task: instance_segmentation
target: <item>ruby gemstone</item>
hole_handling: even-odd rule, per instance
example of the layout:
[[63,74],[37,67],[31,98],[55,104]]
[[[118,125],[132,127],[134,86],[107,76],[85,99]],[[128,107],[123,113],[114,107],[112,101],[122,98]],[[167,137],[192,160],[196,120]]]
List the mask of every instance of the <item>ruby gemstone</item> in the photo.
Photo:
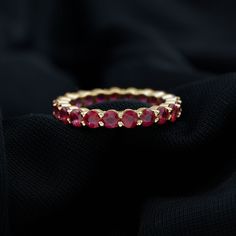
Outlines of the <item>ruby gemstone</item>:
[[144,95],[140,95],[137,97],[138,101],[139,101],[143,103],[147,103],[148,101],[148,97]]
[[109,97],[110,102],[111,101],[115,101],[119,99],[119,95],[117,93],[113,93],[115,94],[111,94]]
[[159,119],[158,124],[161,125],[165,123],[166,123],[166,122],[168,119],[170,114],[169,113],[168,109],[164,107],[160,107],[158,108],[159,112]]
[[88,96],[84,98],[83,101],[83,105],[87,107],[88,106],[92,105],[94,103],[94,99],[93,96]]
[[131,110],[127,110],[123,113],[122,120],[122,121],[125,127],[128,128],[133,128],[137,125],[138,117],[137,113],[135,111]]
[[119,98],[126,100],[131,100],[135,99],[135,96],[131,94],[127,94],[123,95]]
[[153,105],[159,105],[165,101],[161,98],[156,98],[155,104]]
[[59,109],[55,106],[53,108],[53,116],[58,119],[59,119],[60,113]]
[[106,111],[102,119],[103,122],[105,127],[108,128],[116,128],[118,125],[119,118],[117,112],[110,110],[108,111]]
[[82,117],[80,109],[76,109],[72,111],[71,110],[70,116],[70,120],[72,125],[76,127],[81,127],[81,122],[83,119],[83,117]]
[[71,104],[78,107],[82,107],[83,103],[82,99],[81,98],[77,98],[79,99],[72,100]]
[[148,103],[152,105],[158,105],[158,102],[156,97],[149,97],[148,99]]
[[171,122],[175,122],[178,116],[180,111],[180,107],[176,106],[178,105],[172,104],[168,106],[172,109],[171,114]]
[[64,123],[67,124],[68,122],[69,114],[67,108],[64,107],[59,110],[57,111],[54,111],[54,115],[57,116],[55,117]]
[[142,121],[142,126],[146,127],[150,126],[154,123],[155,119],[155,114],[152,110],[147,108],[148,109],[144,109],[142,112],[142,115],[140,117]]
[[106,95],[102,94],[98,94],[96,97],[95,101],[97,102],[95,103],[101,103],[105,101],[106,101],[107,98]]
[[88,112],[87,112],[85,116],[84,117],[84,121],[87,126],[91,128],[98,128],[99,126],[99,121],[101,120],[97,112],[92,110]]

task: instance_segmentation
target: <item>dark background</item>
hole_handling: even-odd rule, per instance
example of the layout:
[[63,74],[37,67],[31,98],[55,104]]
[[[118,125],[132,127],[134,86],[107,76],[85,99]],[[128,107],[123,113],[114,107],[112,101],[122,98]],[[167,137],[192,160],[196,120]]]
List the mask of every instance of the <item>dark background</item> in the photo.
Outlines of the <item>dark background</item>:
[[[159,236],[230,236],[236,235],[236,166],[235,162],[236,76],[236,24],[235,1],[205,0],[99,0],[70,1],[60,0],[0,0],[0,104],[2,112],[0,123],[0,236],[74,235],[103,235],[116,236],[120,235]],[[108,130],[74,129],[55,120],[51,115],[51,100],[68,91],[110,86],[133,87],[150,87],[154,89],[162,89],[180,96],[183,101],[183,115],[176,123],[158,127]],[[134,101],[125,103],[121,102],[101,104],[102,108],[135,108],[143,104]]]

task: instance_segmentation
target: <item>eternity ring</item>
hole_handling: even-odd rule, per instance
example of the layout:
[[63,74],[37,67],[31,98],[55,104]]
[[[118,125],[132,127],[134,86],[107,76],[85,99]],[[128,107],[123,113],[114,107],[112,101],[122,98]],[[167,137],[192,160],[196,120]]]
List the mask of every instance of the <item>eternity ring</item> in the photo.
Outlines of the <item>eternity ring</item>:
[[[63,96],[58,97],[57,99],[53,101],[53,116],[65,124],[70,124],[75,127],[79,127],[86,126],[90,128],[96,128],[101,127],[112,128],[121,127],[132,128],[139,126],[147,127],[155,124],[162,125],[168,121],[175,122],[180,117],[182,109],[181,108],[181,98],[172,94],[168,94],[163,91],[158,91],[150,89],[144,89],[128,88],[126,89],[114,87],[107,89],[96,89],[88,91],[82,90],[77,92],[67,93]],[[87,108],[91,105],[108,101],[115,101],[118,100],[136,100],[145,104],[136,110],[128,108],[124,110],[116,110],[112,109],[108,110],[94,109]]]

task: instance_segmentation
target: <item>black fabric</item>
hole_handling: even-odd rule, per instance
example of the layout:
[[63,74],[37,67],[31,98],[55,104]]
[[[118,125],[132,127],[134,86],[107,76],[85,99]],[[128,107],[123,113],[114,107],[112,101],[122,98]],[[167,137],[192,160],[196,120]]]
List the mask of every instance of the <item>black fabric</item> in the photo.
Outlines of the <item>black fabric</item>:
[[[0,236],[75,235],[83,235],[196,236],[236,236],[236,173],[235,150],[236,65],[235,1],[163,0],[135,0],[72,1],[54,0],[35,1],[25,0],[0,0],[0,98],[2,113],[0,121]],[[56,97],[68,91],[110,86],[132,87],[150,87],[154,89],[161,89],[180,95],[183,101],[183,115],[176,123],[158,127],[108,130],[74,129],[55,120],[51,114],[51,101]],[[123,109],[127,107],[135,108],[143,104],[134,101],[126,102],[118,101],[113,103],[104,103],[99,107]]]

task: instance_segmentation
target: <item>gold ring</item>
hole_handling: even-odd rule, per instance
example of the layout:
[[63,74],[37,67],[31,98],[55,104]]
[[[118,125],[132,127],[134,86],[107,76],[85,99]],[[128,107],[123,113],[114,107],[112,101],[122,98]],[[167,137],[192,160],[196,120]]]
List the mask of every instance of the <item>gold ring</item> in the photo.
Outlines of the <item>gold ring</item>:
[[[90,128],[96,128],[100,127],[113,128],[120,127],[133,128],[139,126],[147,127],[155,124],[162,125],[168,121],[175,122],[180,116],[182,111],[181,106],[181,99],[173,94],[169,94],[163,91],[158,91],[150,89],[146,89],[128,88],[126,89],[115,87],[107,89],[94,89],[89,91],[81,90],[76,92],[68,93],[59,97],[53,101],[53,114],[55,118],[66,124],[70,124],[75,127],[81,127],[86,126]],[[124,110],[116,110],[112,109],[108,110],[94,109],[89,109],[88,106],[98,103],[109,101],[115,101],[118,100],[136,100],[145,104],[144,106],[137,109],[136,110],[128,108]]]

